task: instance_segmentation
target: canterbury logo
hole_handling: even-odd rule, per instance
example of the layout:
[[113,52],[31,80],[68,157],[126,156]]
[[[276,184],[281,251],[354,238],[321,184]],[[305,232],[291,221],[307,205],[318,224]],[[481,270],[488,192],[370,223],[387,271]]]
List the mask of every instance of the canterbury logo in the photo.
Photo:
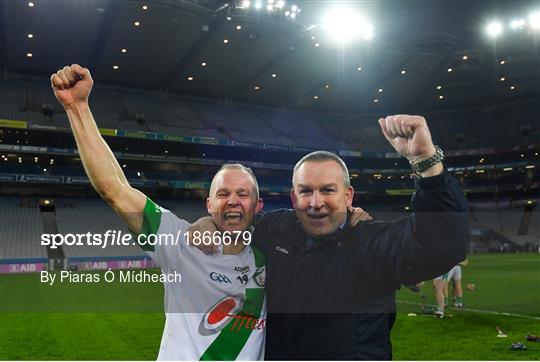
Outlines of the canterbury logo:
[[289,251],[286,249],[280,246],[276,246],[275,250],[276,248],[276,250],[281,252],[285,254],[289,254]]

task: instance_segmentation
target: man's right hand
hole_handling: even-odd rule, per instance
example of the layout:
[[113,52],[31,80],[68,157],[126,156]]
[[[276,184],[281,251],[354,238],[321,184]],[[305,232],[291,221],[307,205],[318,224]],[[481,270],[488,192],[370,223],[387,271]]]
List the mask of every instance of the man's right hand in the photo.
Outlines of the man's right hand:
[[218,250],[218,246],[214,243],[210,243],[209,245],[205,245],[201,243],[196,244],[192,243],[193,238],[193,233],[196,232],[200,233],[201,236],[205,232],[209,232],[213,235],[217,230],[217,228],[213,222],[211,217],[207,216],[199,219],[189,227],[187,231],[188,235],[188,244],[201,250],[206,254],[215,254]]
[[359,222],[368,220],[372,220],[373,218],[370,214],[361,208],[359,207],[352,207],[348,210],[351,212],[350,224],[352,227],[356,226]]
[[55,95],[66,111],[84,168],[93,186],[102,197],[126,223],[133,232],[140,233],[142,228],[143,212],[146,202],[146,196],[141,192],[131,187],[114,155],[101,135],[88,104],[88,99],[93,85],[93,81],[88,69],[84,68],[77,64],[66,66],[51,76],[51,85]]
[[64,108],[74,105],[81,104],[87,104],[88,100],[93,84],[93,80],[88,69],[76,64],[70,66],[66,66],[55,73],[51,75],[51,85],[54,91],[55,96]]

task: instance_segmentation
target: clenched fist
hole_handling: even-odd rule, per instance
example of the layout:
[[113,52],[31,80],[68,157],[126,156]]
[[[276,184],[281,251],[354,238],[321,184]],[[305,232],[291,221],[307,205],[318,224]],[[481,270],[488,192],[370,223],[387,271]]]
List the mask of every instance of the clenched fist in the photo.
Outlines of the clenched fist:
[[435,154],[436,150],[431,138],[431,135],[425,119],[423,117],[415,115],[394,115],[379,119],[379,124],[384,135],[396,151],[411,162],[415,163],[431,157]]
[[87,103],[93,84],[92,78],[88,69],[84,68],[77,64],[73,64],[72,66],[66,66],[55,73],[51,75],[51,85],[54,91],[55,96],[64,108],[74,105]]

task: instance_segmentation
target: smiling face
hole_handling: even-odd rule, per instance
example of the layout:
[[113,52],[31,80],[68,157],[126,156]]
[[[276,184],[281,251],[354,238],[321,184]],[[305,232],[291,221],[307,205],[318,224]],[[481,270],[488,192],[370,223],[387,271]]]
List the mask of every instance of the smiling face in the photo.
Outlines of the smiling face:
[[249,173],[240,169],[223,169],[214,177],[207,200],[207,209],[218,229],[222,231],[243,231],[248,229],[252,223],[255,214],[259,212],[263,206],[262,199],[258,198],[253,179]]
[[293,181],[293,189],[291,192],[291,198],[296,214],[304,229],[310,236],[317,237],[328,235],[332,233],[346,220],[347,214],[347,209],[351,206],[354,193],[352,186],[345,186],[344,173],[340,165],[335,160],[327,160],[323,161],[307,161],[301,164],[294,174]]

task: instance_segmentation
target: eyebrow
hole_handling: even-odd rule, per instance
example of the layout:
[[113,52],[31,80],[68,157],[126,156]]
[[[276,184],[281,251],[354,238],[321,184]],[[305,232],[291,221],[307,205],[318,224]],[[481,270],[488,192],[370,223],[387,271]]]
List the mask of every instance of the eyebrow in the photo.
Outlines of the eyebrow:
[[250,192],[249,189],[241,188],[232,190],[225,188],[221,188],[217,190],[216,189],[216,194],[220,192],[238,192],[236,193],[245,192]]
[[[325,184],[318,188],[322,189],[332,187],[337,187],[337,184],[335,183],[331,183],[329,184]],[[298,184],[297,187],[302,188],[315,188],[309,185],[302,184]]]

